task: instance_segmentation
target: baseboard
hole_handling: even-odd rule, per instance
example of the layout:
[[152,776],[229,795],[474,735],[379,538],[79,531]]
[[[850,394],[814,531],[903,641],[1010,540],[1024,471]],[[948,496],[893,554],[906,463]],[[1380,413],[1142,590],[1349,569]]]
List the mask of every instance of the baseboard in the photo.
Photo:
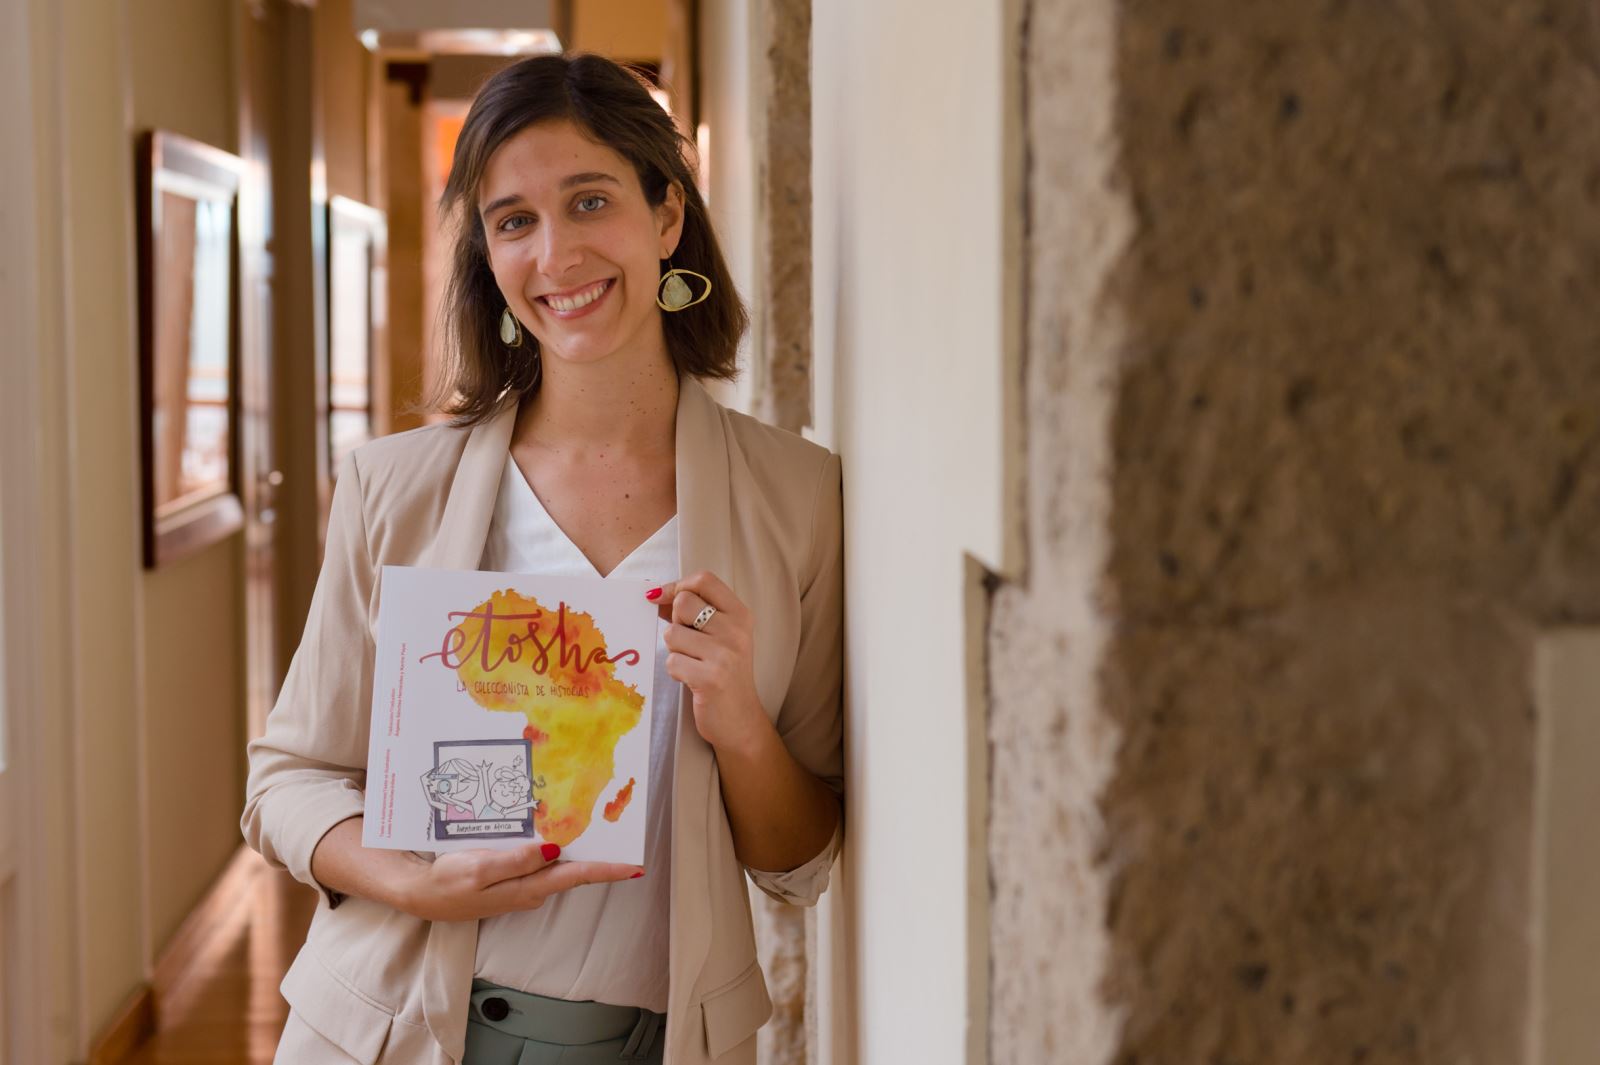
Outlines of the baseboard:
[[92,1044],[85,1065],[118,1065],[132,1055],[156,1030],[155,998],[150,984],[143,984],[130,996],[107,1027]]
[[206,895],[188,916],[157,959],[151,976],[151,985],[158,1008],[193,969],[210,943],[216,941],[240,907],[247,904],[257,877],[270,868],[258,853],[241,844]]
[[228,925],[249,902],[257,877],[270,868],[257,853],[241,845],[200,903],[189,914],[154,964],[150,981],[138,988],[92,1045],[85,1065],[121,1065],[157,1032],[161,1005],[173,996],[175,989],[193,972],[210,945],[226,934]]

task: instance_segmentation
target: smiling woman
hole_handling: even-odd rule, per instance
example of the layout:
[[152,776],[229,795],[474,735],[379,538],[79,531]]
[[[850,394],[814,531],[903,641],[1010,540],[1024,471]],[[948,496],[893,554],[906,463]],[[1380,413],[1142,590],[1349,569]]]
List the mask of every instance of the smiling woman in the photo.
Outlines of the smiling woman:
[[[445,303],[446,363],[434,404],[467,425],[489,415],[507,387],[519,393],[538,389],[546,357],[594,360],[658,327],[677,372],[712,378],[734,377],[738,342],[749,321],[716,241],[694,174],[694,149],[637,76],[601,56],[541,56],[508,67],[483,87],[459,138],[439,213],[457,235]],[[720,296],[686,315],[651,316],[665,265],[697,273]],[[640,221],[654,217],[654,240],[641,239]],[[513,321],[502,335],[502,321],[508,310]]]
[[[842,843],[842,503],[839,459],[821,446],[716,404],[699,379],[731,376],[746,317],[697,190],[687,142],[637,77],[596,56],[541,56],[510,65],[486,82],[463,123],[442,208],[457,228],[446,308],[452,363],[439,404],[455,421],[375,440],[352,451],[334,492],[325,559],[303,638],[263,737],[252,745],[244,832],[262,852],[326,894],[283,992],[291,1007],[278,1061],[360,1060],[378,1065],[507,1065],[556,1052],[572,1065],[625,1058],[649,1065],[754,1065],[756,1033],[773,1011],[756,953],[746,876],[775,900],[809,906],[819,898]],[[374,650],[372,621],[388,565],[646,580],[636,593],[658,609],[647,783],[631,810],[645,822],[644,866],[557,860],[567,837],[540,829],[542,848],[444,853],[435,860],[361,846]],[[459,773],[441,804],[482,813],[485,770],[474,785]],[[527,646],[524,664],[580,656],[593,643],[578,632],[567,647]],[[523,738],[553,759],[553,733],[532,725]],[[577,823],[595,812],[589,797],[555,819]],[[422,657],[458,659],[472,652],[457,641]],[[604,812],[618,818],[633,796],[624,784]]]

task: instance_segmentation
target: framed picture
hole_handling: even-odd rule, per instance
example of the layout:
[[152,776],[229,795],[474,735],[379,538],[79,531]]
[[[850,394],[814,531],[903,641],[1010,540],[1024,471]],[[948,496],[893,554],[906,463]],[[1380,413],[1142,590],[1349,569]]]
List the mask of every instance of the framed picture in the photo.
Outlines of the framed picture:
[[237,382],[238,378],[237,209],[242,163],[238,157],[176,134],[156,130],[141,135],[138,154],[138,207],[142,509],[145,566],[152,568],[188,555],[237,531],[243,524],[237,469]]
[[343,196],[332,196],[328,205],[328,363],[326,377],[327,456],[326,463],[330,485],[346,453],[373,437],[373,370],[385,329],[386,216],[376,209]]

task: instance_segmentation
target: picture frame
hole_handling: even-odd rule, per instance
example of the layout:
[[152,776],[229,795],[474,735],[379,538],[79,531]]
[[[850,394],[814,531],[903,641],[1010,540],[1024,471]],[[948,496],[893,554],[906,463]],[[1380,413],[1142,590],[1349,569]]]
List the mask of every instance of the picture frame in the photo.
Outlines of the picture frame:
[[244,525],[239,486],[238,403],[239,380],[238,199],[244,164],[236,155],[169,131],[153,130],[140,134],[137,156],[139,323],[139,384],[143,549],[145,567],[155,568],[188,556],[237,532]]
[[347,197],[335,195],[327,201],[326,242],[327,311],[326,360],[318,383],[321,447],[319,485],[324,517],[339,467],[347,453],[377,435],[374,399],[374,381],[386,337],[387,257],[387,219],[381,210]]

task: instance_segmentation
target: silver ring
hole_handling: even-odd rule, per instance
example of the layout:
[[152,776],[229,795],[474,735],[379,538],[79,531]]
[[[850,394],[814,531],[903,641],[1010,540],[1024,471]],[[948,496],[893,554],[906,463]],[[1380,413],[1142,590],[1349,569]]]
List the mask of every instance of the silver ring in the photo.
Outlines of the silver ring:
[[694,629],[698,631],[703,631],[705,627],[713,617],[717,611],[715,607],[707,605],[699,612],[691,624]]

